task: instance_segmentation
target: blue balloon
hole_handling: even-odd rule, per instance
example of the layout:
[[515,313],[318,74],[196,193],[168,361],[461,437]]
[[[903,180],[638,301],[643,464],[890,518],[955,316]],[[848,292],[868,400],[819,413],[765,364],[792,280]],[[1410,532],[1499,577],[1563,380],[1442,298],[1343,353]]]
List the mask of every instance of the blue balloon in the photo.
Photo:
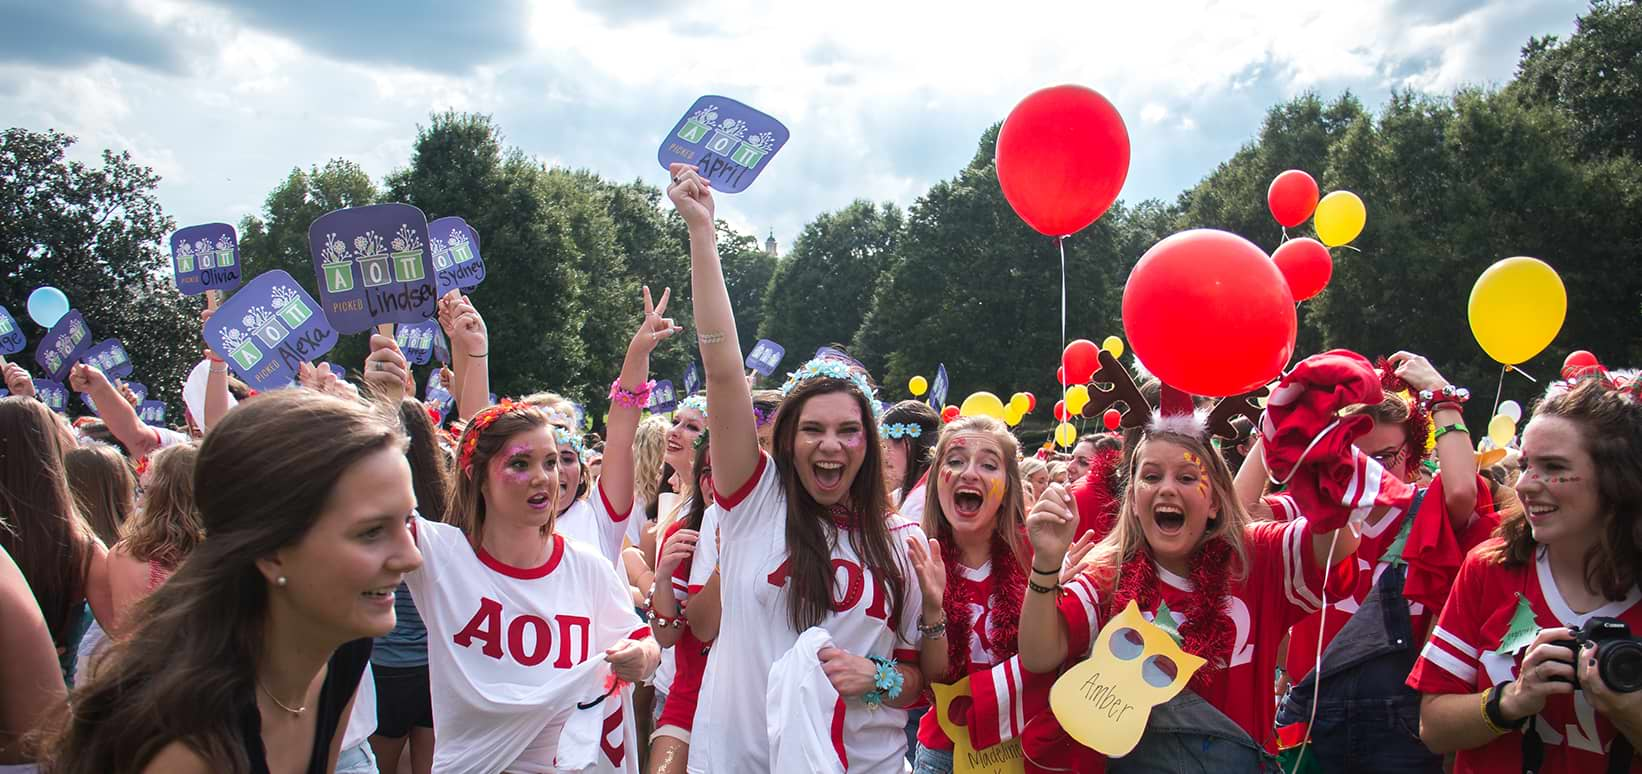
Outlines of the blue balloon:
[[32,291],[27,301],[27,310],[30,317],[39,325],[48,329],[55,325],[70,309],[67,297],[61,290],[50,286],[43,286]]

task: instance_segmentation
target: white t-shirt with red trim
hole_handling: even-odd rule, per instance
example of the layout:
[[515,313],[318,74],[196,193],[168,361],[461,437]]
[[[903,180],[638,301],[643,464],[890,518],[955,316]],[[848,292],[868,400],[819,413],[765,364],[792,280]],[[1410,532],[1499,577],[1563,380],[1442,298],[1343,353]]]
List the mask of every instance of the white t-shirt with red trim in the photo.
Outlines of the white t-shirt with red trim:
[[621,556],[623,541],[627,534],[635,507],[631,504],[627,512],[617,514],[605,494],[601,478],[593,496],[578,500],[557,517],[553,531],[566,537],[586,544],[606,556],[614,566],[622,567]]
[[[769,770],[771,753],[767,737],[767,691],[770,667],[797,643],[799,634],[789,624],[785,574],[788,557],[785,536],[787,501],[774,465],[763,453],[752,476],[738,492],[718,494],[722,615],[719,634],[707,665],[696,717],[710,720],[712,732],[694,735],[688,769],[694,774]],[[926,539],[917,524],[893,514],[886,516],[893,549],[905,580],[901,621],[891,622],[887,583],[879,583],[863,565],[844,529],[832,529],[833,609],[820,624],[836,647],[855,655],[887,657],[916,664],[919,655],[917,625],[922,596],[905,547],[906,538]],[[828,734],[852,774],[904,771],[907,742],[905,735],[906,711],[886,705],[873,711],[854,698],[839,700],[842,718],[835,714],[830,728],[790,729],[788,733]],[[703,528],[703,545],[711,538]]]
[[[1633,633],[1642,632],[1642,590],[1633,587],[1627,597],[1583,614],[1573,612],[1554,582],[1543,547],[1530,567],[1507,568],[1486,554],[1501,542],[1494,538],[1468,553],[1445,606],[1407,681],[1409,686],[1425,694],[1473,694],[1517,678],[1523,651],[1514,655],[1493,653],[1501,644],[1515,610],[1519,593],[1529,601],[1540,628],[1581,626],[1594,617],[1614,617],[1626,623]],[[1606,771],[1606,752],[1620,734],[1607,718],[1598,714],[1582,692],[1552,695],[1535,721],[1544,754],[1542,771],[1546,774],[1582,774]],[[1521,734],[1508,733],[1481,747],[1457,752],[1454,774],[1488,774],[1521,771]],[[1642,761],[1633,759],[1630,772],[1642,772]]]
[[537,568],[508,566],[474,545],[459,528],[418,518],[414,530],[424,563],[405,577],[428,632],[429,676],[435,722],[440,734],[433,767],[440,772],[554,772],[561,731],[574,712],[603,713],[604,733],[595,771],[637,771],[637,743],[625,689],[623,702],[605,701],[598,710],[577,710],[575,705],[604,695],[607,671],[579,668],[621,640],[649,638],[650,632],[634,611],[627,588],[608,559],[589,547],[555,534],[548,560]]
[[[1257,522],[1246,527],[1244,544],[1249,564],[1244,580],[1230,582],[1224,610],[1236,627],[1229,663],[1199,694],[1267,748],[1275,750],[1273,681],[1280,642],[1294,622],[1320,608],[1325,576],[1314,554],[1307,521]],[[1066,585],[1057,605],[1068,626],[1069,653],[1086,654],[1100,627],[1097,587],[1085,575]],[[1157,567],[1161,595],[1180,624],[1184,627],[1194,592],[1191,580]],[[1327,575],[1329,596],[1345,596],[1357,583],[1354,562],[1338,562],[1335,570]],[[1155,611],[1141,611],[1150,621]]]

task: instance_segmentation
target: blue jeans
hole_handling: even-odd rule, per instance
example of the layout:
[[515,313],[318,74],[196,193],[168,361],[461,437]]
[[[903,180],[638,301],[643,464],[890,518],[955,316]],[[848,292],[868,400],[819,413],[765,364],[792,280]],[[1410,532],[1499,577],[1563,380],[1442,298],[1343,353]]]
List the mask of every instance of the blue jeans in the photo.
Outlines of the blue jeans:
[[[905,728],[908,743],[907,752],[907,759],[909,763],[915,762],[915,757],[920,747],[917,737],[922,717],[932,708],[925,704],[920,706],[909,708],[907,712],[908,718]],[[950,767],[950,755],[949,757],[949,769]]]
[[338,759],[335,770],[336,774],[378,774],[378,765],[367,740],[351,748],[341,750]]
[[952,751],[924,748],[915,745],[916,753],[913,768],[913,774],[950,774],[953,770],[954,755]]

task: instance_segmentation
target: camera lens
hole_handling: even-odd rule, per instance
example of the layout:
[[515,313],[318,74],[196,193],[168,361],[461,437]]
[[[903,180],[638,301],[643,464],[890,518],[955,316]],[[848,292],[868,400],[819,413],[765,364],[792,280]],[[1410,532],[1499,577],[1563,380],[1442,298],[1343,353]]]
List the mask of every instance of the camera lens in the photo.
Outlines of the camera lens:
[[1617,692],[1626,693],[1642,690],[1642,644],[1635,640],[1621,640],[1602,643],[1599,650],[1598,664],[1599,674],[1608,687]]

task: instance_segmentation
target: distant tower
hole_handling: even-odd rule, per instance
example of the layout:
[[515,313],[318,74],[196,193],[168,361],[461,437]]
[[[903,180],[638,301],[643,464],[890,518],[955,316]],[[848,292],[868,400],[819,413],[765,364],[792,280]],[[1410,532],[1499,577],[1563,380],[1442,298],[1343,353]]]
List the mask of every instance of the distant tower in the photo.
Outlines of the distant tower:
[[773,229],[769,235],[765,243],[765,252],[772,257],[779,257],[778,248],[777,243],[773,235]]

